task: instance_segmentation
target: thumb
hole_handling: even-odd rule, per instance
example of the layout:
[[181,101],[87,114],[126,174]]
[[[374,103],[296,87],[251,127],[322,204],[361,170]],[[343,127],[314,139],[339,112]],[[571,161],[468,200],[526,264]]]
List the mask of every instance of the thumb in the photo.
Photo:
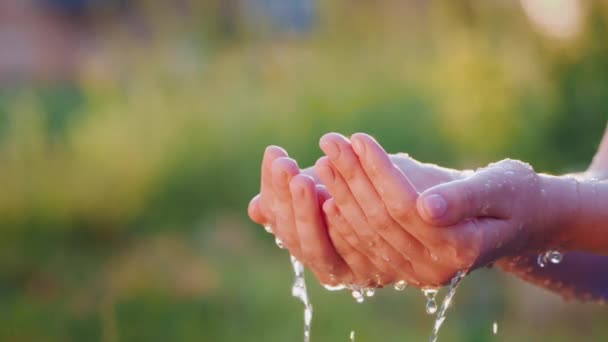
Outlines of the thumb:
[[456,224],[466,219],[480,217],[506,218],[509,211],[511,197],[506,190],[505,180],[493,172],[489,171],[481,171],[467,178],[437,185],[424,191],[417,200],[417,209],[420,216],[430,224],[441,226],[447,226]]

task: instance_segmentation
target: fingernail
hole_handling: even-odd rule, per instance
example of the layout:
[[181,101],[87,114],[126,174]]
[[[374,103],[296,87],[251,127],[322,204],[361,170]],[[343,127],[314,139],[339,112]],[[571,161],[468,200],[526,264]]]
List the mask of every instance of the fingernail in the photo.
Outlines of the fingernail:
[[447,209],[447,203],[444,198],[440,195],[436,194],[431,195],[427,196],[422,199],[424,209],[427,215],[431,218],[437,219],[441,217],[446,213]]
[[357,140],[356,138],[351,140],[352,142],[353,149],[358,156],[363,156],[364,152],[365,152],[363,143],[358,139]]
[[325,154],[331,159],[337,159],[339,155],[339,150],[338,146],[334,143],[329,141],[324,141],[321,143],[321,147]]

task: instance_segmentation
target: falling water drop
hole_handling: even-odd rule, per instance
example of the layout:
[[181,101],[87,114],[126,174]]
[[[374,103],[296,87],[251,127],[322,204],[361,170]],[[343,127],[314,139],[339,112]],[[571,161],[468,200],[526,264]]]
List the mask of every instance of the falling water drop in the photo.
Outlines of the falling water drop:
[[432,333],[430,340],[432,342],[436,342],[438,338],[438,333],[442,325],[446,318],[446,314],[447,310],[451,304],[453,298],[460,283],[467,273],[466,271],[460,271],[452,278],[446,294],[444,298],[437,314]]
[[281,239],[277,237],[275,237],[275,244],[276,244],[278,248],[283,249],[285,248],[283,243]]
[[494,320],[493,327],[493,334],[496,335],[498,331],[498,323],[495,321]]
[[302,263],[298,261],[294,256],[290,256],[290,258],[293,268],[295,276],[294,283],[292,287],[292,296],[297,297],[304,305],[304,342],[309,342],[310,340],[311,325],[313,313],[313,308],[308,296],[304,272],[304,267]]
[[400,280],[393,285],[394,289],[398,291],[402,291],[406,289],[408,285],[406,281],[404,280]]
[[355,342],[355,331],[351,331],[350,334],[350,342]]
[[431,315],[436,313],[438,308],[436,301],[434,299],[432,300],[427,300],[426,305],[426,312],[427,314]]
[[426,313],[429,314],[434,314],[438,311],[437,310],[436,296],[438,292],[438,290],[433,288],[428,288],[422,290],[426,298]]

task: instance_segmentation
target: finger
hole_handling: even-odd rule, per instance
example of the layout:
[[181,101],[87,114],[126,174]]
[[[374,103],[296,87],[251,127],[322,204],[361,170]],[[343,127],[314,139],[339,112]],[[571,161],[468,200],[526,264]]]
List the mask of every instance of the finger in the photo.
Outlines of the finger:
[[323,207],[324,202],[331,198],[331,196],[324,185],[320,184],[316,184],[316,190],[317,194],[318,202],[321,208]]
[[456,226],[450,227],[450,230],[454,232],[450,238],[454,240],[451,245],[460,246],[455,252],[453,260],[459,269],[472,269],[484,266],[506,255],[511,255],[520,254],[523,248],[529,241],[523,241],[514,237],[520,232],[509,227],[512,223],[506,220],[493,218],[475,218],[466,221]]
[[501,179],[500,175],[493,171],[488,170],[476,173],[464,179],[441,184],[426,190],[420,196],[417,203],[418,211],[423,219],[433,225],[447,226],[456,224],[468,218],[483,217],[507,218],[512,197],[508,192],[512,191],[510,186],[506,186],[506,180]]
[[327,284],[333,278],[342,277],[350,272],[344,261],[336,252],[330,240],[318,201],[314,180],[307,175],[299,174],[292,178],[290,184],[291,197],[293,201],[292,205],[294,212],[295,224],[299,239],[300,248],[302,256],[302,261],[317,274],[317,278]]
[[[328,155],[332,164],[338,171],[347,184],[348,189],[342,190],[346,193],[349,189],[356,202],[362,210],[367,220],[377,233],[390,245],[407,259],[419,259],[423,257],[423,246],[411,235],[396,222],[393,219],[386,209],[385,205],[362,167],[360,162],[347,139],[337,134],[327,134],[321,140],[321,145],[323,149]],[[339,187],[341,182],[336,182],[335,187]]]
[[327,158],[321,158],[316,165],[318,174],[325,184],[332,195],[342,215],[353,229],[348,231],[349,234],[342,235],[353,247],[368,257],[373,264],[380,270],[385,273],[391,274],[398,273],[398,274],[411,272],[411,263],[406,259],[369,226],[365,217],[361,209],[354,199],[341,175],[333,169]]
[[288,156],[287,152],[278,146],[268,146],[265,151],[262,163],[261,174],[260,200],[259,207],[264,215],[262,224],[274,224],[274,219],[272,216],[272,204],[274,200],[274,194],[272,176],[272,167],[273,163],[277,158],[286,157]]
[[263,214],[261,209],[260,206],[260,194],[258,194],[251,200],[248,206],[248,214],[252,221],[256,222],[255,223],[263,225],[267,223],[266,218]]
[[275,234],[298,260],[302,259],[299,241],[297,231],[295,225],[291,194],[289,184],[292,178],[299,173],[299,169],[295,160],[286,157],[276,158],[273,163],[272,168],[272,180],[274,192],[272,207],[275,220],[275,225],[272,230]]
[[342,280],[341,284],[354,284],[360,286],[371,286],[387,284],[393,282],[391,277],[377,269],[369,260],[367,257],[356,249],[342,236],[341,231],[348,235],[353,233],[349,223],[339,214],[339,210],[333,199],[329,199],[324,203],[323,208],[328,225],[328,230],[332,243],[351,271],[351,279]]
[[419,220],[415,205],[418,194],[416,190],[407,177],[392,163],[390,158],[381,146],[371,137],[365,134],[357,133],[351,137],[353,149],[359,158],[362,166],[378,193],[392,218],[419,240],[421,240],[428,236],[425,225],[419,224]]

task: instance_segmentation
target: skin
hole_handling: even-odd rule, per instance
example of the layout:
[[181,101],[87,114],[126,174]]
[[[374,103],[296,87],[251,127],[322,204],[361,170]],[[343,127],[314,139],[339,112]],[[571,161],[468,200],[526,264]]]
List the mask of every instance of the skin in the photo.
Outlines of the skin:
[[[369,136],[357,134],[349,140],[337,134],[323,136],[320,146],[328,157],[320,159],[315,168],[318,179],[307,176],[316,174],[309,169],[300,174],[294,161],[278,161],[276,167],[264,173],[264,165],[271,159],[285,158],[287,154],[274,148],[267,150],[263,165],[261,194],[250,203],[250,215],[255,222],[272,224],[291,252],[307,264],[323,283],[384,284],[402,279],[418,286],[436,286],[446,283],[458,269],[470,269],[495,261],[505,270],[534,283],[564,294],[581,298],[603,298],[599,290],[606,288],[578,274],[585,266],[598,265],[607,261],[598,255],[569,254],[562,264],[539,270],[534,269],[537,251],[558,246],[563,251],[580,250],[598,253],[606,252],[606,234],[602,234],[608,208],[601,206],[608,201],[605,183],[536,174],[529,166],[520,162],[508,160],[491,165],[477,172],[460,172],[417,162],[403,155],[390,156]],[[273,179],[284,170],[289,170],[292,183],[307,182],[310,202],[274,196],[281,188],[264,187],[265,176]],[[607,161],[608,142],[604,141],[590,169],[595,175],[604,172]],[[308,242],[316,245],[316,250],[302,253],[298,248],[305,245],[300,236],[310,234],[310,230],[326,234],[322,244],[308,236]],[[286,207],[298,213],[301,222],[306,215],[309,225],[305,230],[299,222],[290,222]],[[332,198],[313,183],[320,180],[326,185]],[[573,270],[578,270],[576,281],[564,282]],[[280,198],[281,202],[270,208],[273,199]],[[321,204],[325,217],[319,214]],[[323,195],[312,196],[314,190]],[[276,221],[277,214],[284,216]]]

